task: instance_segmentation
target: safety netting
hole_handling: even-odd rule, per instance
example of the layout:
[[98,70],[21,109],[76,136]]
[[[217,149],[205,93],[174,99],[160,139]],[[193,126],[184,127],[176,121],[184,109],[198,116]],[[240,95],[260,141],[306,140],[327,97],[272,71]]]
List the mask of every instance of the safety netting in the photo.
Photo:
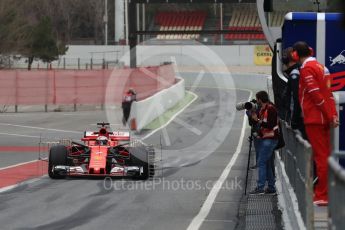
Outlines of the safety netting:
[[144,99],[164,89],[169,87],[175,83],[175,74],[172,65],[163,65],[161,66],[135,68],[133,69],[129,68],[106,70],[33,70],[29,71],[25,70],[0,70],[0,104],[13,105],[66,104],[116,104],[120,103],[124,94],[129,88],[133,88],[137,93],[137,100]]

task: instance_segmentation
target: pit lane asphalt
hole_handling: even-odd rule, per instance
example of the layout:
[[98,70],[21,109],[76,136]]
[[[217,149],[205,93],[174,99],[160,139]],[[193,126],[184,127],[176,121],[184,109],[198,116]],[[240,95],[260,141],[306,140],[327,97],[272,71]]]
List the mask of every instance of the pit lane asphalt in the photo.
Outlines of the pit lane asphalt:
[[[211,188],[207,183],[216,181],[231,158],[236,149],[242,127],[243,113],[236,113],[231,131],[227,135],[225,140],[211,155],[197,161],[190,161],[185,167],[177,167],[169,164],[168,160],[175,160],[176,165],[181,164],[181,159],[174,159],[174,156],[166,156],[165,150],[172,149],[183,149],[192,143],[196,143],[199,137],[188,130],[181,127],[181,123],[171,123],[164,129],[157,132],[144,141],[156,145],[161,145],[164,132],[168,133],[171,145],[163,147],[163,163],[169,168],[163,169],[163,176],[150,181],[116,180],[105,184],[107,186],[112,185],[112,189],[108,190],[104,188],[104,180],[100,179],[76,179],[52,180],[46,177],[34,183],[18,187],[13,190],[0,194],[0,217],[1,229],[96,229],[100,227],[104,229],[186,229],[193,218],[197,215]],[[93,112],[78,112],[72,116],[65,113],[51,113],[19,114],[14,116],[0,117],[1,123],[75,131],[77,132],[61,132],[49,130],[39,130],[14,126],[1,125],[1,132],[32,136],[45,136],[57,138],[63,137],[80,138],[86,126],[91,130],[97,128],[90,125],[106,118],[102,110]],[[247,154],[246,141],[241,153],[227,179],[228,188],[222,188],[215,201],[209,214],[200,229],[234,229],[237,223],[237,218],[239,202],[243,193]],[[177,117],[187,122],[206,134],[219,114],[214,112],[218,108],[212,107],[192,112],[197,106],[217,99],[219,92],[218,88],[196,88],[195,92],[200,98]],[[32,145],[38,138],[8,136],[0,134],[1,138],[0,145]],[[27,161],[36,155],[27,153],[6,154],[1,153],[1,167],[21,161],[25,154]],[[247,91],[236,90],[237,101],[246,101],[249,95]],[[189,183],[194,183],[194,189],[187,189]],[[236,186],[236,181],[240,182],[240,186]],[[179,188],[173,189],[174,184]]]

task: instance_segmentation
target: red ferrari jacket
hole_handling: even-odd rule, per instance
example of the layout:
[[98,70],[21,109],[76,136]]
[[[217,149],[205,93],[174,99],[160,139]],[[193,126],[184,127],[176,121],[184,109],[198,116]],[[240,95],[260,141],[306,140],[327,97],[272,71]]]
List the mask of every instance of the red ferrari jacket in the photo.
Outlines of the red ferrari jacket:
[[259,118],[261,122],[260,127],[259,133],[259,137],[263,139],[277,139],[278,137],[278,129],[279,131],[278,122],[278,118],[277,111],[274,105],[272,104],[267,104],[266,106],[262,107],[260,111],[259,112]]
[[330,89],[330,80],[327,74],[328,70],[324,66],[317,62],[315,58],[309,56],[302,65],[300,70],[299,93],[299,99],[301,106],[305,124],[329,124],[333,119],[333,117],[337,115],[334,98]]

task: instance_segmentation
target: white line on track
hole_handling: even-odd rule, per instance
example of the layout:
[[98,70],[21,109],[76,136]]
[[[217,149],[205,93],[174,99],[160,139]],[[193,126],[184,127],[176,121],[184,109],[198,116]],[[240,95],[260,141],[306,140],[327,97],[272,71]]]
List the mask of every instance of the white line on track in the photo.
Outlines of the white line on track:
[[[193,219],[189,226],[188,226],[187,230],[198,230],[208,215],[217,196],[224,182],[227,178],[229,175],[231,170],[241,151],[245,133],[247,122],[247,120],[244,116],[243,121],[243,123],[241,132],[238,144],[235,152],[233,156],[228,164],[223,171],[221,175],[216,182],[213,187],[207,198],[203,204],[202,207],[199,212]],[[250,100],[252,96],[252,92],[251,91],[250,94],[249,98]]]
[[195,98],[191,101],[181,109],[181,110],[171,117],[167,123],[160,127],[147,134],[147,135],[142,138],[142,140],[143,140],[151,136],[158,131],[166,127],[167,126],[179,115],[189,106],[199,97],[194,93],[190,91],[188,92],[192,94],[193,94],[194,97]]
[[28,126],[20,125],[5,123],[0,123],[0,125],[4,126],[8,126],[24,128],[32,129],[43,130],[51,131],[62,132],[72,133],[76,133],[80,134],[80,132],[68,130],[54,129],[40,127]]
[[0,167],[0,171],[3,170],[19,166],[27,164],[32,163],[39,161],[40,160],[31,160],[33,161],[29,161],[16,164],[8,166],[1,168]]
[[16,136],[21,137],[37,138],[42,138],[40,136],[26,135],[21,134],[7,133],[2,133],[1,131],[0,135]]

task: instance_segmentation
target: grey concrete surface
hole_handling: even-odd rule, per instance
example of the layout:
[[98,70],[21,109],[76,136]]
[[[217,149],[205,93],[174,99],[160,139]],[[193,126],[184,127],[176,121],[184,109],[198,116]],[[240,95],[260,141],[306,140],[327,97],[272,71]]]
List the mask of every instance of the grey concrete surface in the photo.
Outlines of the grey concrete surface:
[[[194,89],[199,98],[174,120],[186,121],[202,133],[197,135],[181,122],[172,122],[166,128],[157,132],[145,140],[146,143],[153,144],[158,148],[162,143],[162,167],[163,175],[148,181],[116,180],[106,182],[102,179],[76,179],[52,180],[46,177],[34,183],[18,187],[0,195],[0,217],[1,229],[150,229],[165,230],[186,229],[195,215],[196,216],[209,193],[212,185],[219,177],[236,150],[241,130],[243,119],[243,113],[221,114],[217,113],[219,101],[226,100],[226,95],[233,95],[234,91],[228,90],[220,90],[202,87]],[[80,138],[84,129],[96,129],[91,124],[106,119],[103,111],[93,111],[64,115],[67,113],[38,113],[22,114],[15,116],[0,116],[0,123],[1,132],[21,135],[36,136],[40,135],[57,138],[66,136],[74,138]],[[238,222],[237,216],[239,203],[243,193],[247,156],[247,142],[244,142],[242,152],[237,160],[226,181],[227,186],[222,187],[210,212],[200,229],[234,229]],[[218,119],[226,115],[233,117],[234,121],[232,126],[224,141],[219,141],[214,151],[205,155],[203,150],[200,157],[196,157],[195,152],[183,155],[179,154],[192,145],[191,151],[199,151],[202,144],[198,145],[198,140],[202,139],[215,124],[220,131],[230,124],[224,123],[219,126]],[[38,138],[9,136],[5,134],[0,134],[0,145],[32,145]],[[237,99],[229,104],[234,105],[236,101],[244,101],[248,99],[249,93],[245,91],[236,90]],[[61,129],[59,131],[9,126],[4,124],[12,124],[53,129]],[[216,106],[200,109],[200,105],[216,100]],[[24,154],[13,154],[13,158],[20,163],[22,158]],[[0,152],[0,162],[5,165],[11,160],[3,157]],[[164,137],[167,133],[170,139],[170,147]],[[237,180],[240,186],[232,186]],[[212,83],[208,82],[206,86],[212,87]],[[104,187],[111,187],[110,191]],[[72,132],[66,132],[61,130],[67,130]]]
[[[85,130],[96,130],[96,122],[108,121],[105,112],[101,110],[95,110],[97,111],[69,112],[38,112],[16,113],[4,113],[0,114],[0,146],[37,146],[41,141],[42,143],[58,141],[62,139],[72,139],[79,142]],[[0,152],[0,168],[22,162],[38,159],[38,152],[26,152],[22,153],[4,152]],[[119,115],[114,126],[120,129],[125,129],[121,123],[121,118]],[[120,114],[120,110],[116,109],[116,114]]]
[[[277,196],[267,195],[249,195],[249,192],[254,190],[257,186],[258,172],[259,169],[249,170],[248,180],[247,195],[243,200],[245,200],[244,210],[239,212],[244,214],[240,221],[243,226],[245,230],[278,230],[283,229],[282,222],[282,213],[278,205],[278,200]],[[256,156],[255,150],[256,149],[252,148],[250,160],[250,164],[251,166],[256,164],[255,156]],[[279,180],[280,178],[275,179]]]

